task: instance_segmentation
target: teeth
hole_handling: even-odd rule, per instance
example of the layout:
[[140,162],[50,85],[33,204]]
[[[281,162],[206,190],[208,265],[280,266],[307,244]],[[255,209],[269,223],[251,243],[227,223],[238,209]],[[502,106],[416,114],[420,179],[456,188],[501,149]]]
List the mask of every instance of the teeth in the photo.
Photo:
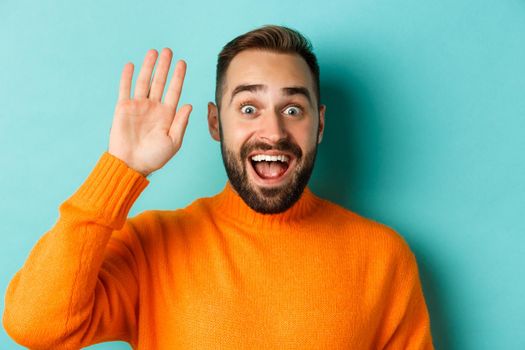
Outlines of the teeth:
[[284,155],[270,156],[271,155],[258,154],[260,155],[256,155],[251,158],[254,161],[258,161],[256,162],[263,161],[279,161],[287,163],[289,160],[288,156]]

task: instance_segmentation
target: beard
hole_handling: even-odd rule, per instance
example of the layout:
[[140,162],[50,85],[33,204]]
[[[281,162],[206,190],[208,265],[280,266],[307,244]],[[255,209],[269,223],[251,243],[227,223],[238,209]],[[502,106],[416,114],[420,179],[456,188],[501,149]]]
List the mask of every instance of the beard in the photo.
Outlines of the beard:
[[[288,139],[284,139],[273,146],[265,143],[257,142],[244,144],[238,153],[228,148],[223,141],[222,129],[219,123],[221,150],[223,161],[227,175],[232,186],[247,205],[255,211],[264,214],[274,214],[283,212],[291,207],[298,201],[307,185],[313,170],[316,158],[319,133],[317,133],[317,138],[315,146],[312,150],[307,151],[304,155],[300,147]],[[246,157],[255,150],[265,151],[272,150],[278,150],[292,153],[296,159],[296,164],[292,174],[286,182],[278,186],[266,187],[259,187],[249,180],[246,166],[250,166],[250,160]]]

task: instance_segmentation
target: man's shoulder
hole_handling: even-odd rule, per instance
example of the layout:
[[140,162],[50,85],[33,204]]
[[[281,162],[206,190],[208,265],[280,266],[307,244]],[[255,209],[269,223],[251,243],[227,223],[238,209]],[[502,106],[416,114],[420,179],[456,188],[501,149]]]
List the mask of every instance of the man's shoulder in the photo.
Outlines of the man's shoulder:
[[177,224],[184,224],[190,221],[202,221],[209,211],[209,201],[211,197],[201,197],[193,200],[188,204],[186,206],[174,209],[151,209],[142,211],[133,216],[129,217],[127,221],[132,224],[140,226],[155,226],[164,225],[168,222],[170,225]]
[[134,241],[142,245],[144,249],[155,249],[158,245],[159,240],[164,240],[166,243],[175,240],[185,239],[191,235],[203,223],[203,211],[205,208],[196,209],[195,206],[200,206],[199,200],[195,200],[187,206],[171,210],[167,209],[151,209],[142,211],[132,216],[128,217],[122,230],[117,231],[113,233],[114,237]]
[[388,250],[402,251],[407,254],[410,250],[406,240],[396,229],[376,219],[372,218],[324,198],[320,198],[326,210],[324,210],[327,216],[327,220],[337,226],[337,229],[345,232],[353,239],[366,243],[367,245],[382,246],[387,246],[392,248]]
[[189,204],[184,207],[173,209],[150,209],[142,211],[131,217],[127,220],[137,224],[147,224],[162,223],[167,221],[171,222],[189,219],[194,216],[195,216],[195,212],[205,210],[205,207],[202,206],[202,198],[198,198]]

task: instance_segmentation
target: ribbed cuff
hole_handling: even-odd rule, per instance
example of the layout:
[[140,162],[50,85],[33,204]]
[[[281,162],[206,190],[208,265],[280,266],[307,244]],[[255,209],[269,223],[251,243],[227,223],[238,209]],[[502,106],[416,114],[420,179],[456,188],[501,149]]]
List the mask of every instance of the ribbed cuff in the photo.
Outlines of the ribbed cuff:
[[141,193],[149,184],[149,180],[141,174],[128,166],[125,162],[105,151],[90,174],[84,182],[68,201],[72,205],[95,215],[97,221],[102,220],[102,223],[116,229],[118,229],[122,227],[133,204]]

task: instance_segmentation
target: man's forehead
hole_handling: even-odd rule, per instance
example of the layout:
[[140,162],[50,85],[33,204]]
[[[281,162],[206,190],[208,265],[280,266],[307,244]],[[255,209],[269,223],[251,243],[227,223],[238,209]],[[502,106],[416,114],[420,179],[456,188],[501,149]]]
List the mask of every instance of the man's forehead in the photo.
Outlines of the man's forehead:
[[223,87],[224,97],[231,101],[236,94],[243,91],[258,92],[267,92],[270,90],[278,89],[283,95],[290,95],[298,92],[303,95],[311,101],[313,90],[313,78],[309,68],[305,61],[300,55],[293,53],[280,53],[269,51],[251,49],[243,51],[236,55],[231,61],[226,73]]

